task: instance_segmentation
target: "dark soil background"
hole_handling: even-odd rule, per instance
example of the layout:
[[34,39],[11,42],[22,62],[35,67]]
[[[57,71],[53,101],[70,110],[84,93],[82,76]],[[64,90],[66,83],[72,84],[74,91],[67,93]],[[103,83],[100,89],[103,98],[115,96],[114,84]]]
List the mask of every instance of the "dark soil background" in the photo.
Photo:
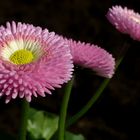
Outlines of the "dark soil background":
[[[96,44],[106,49],[117,58],[118,51],[120,50],[126,37],[131,40],[130,47],[122,63],[114,76],[111,80],[110,83],[100,98],[93,107],[89,110],[87,114],[79,120],[76,124],[73,125],[68,129],[76,133],[81,133],[89,140],[136,140],[140,139],[140,128],[139,130],[140,122],[140,73],[140,42],[134,41],[127,36],[120,33],[108,22],[105,16],[109,8],[113,5],[119,5],[126,6],[140,13],[139,0],[101,0],[64,0],[62,1],[54,0],[4,0],[0,2],[0,25],[5,25],[6,21],[19,21],[32,24],[36,26],[40,26],[44,28],[48,28],[49,30],[65,36],[69,38],[74,38],[75,40],[79,40]],[[69,105],[69,115],[76,113],[91,97],[103,79],[93,74],[90,70],[78,68],[76,70],[76,76],[74,86]],[[18,131],[20,116],[20,99],[12,100],[7,106],[4,102],[3,97],[0,102],[0,131],[4,131],[15,136]],[[54,92],[52,96],[49,95],[45,98],[32,99],[31,106],[40,109],[42,109],[56,113],[59,112],[60,105],[63,94],[60,89]]]

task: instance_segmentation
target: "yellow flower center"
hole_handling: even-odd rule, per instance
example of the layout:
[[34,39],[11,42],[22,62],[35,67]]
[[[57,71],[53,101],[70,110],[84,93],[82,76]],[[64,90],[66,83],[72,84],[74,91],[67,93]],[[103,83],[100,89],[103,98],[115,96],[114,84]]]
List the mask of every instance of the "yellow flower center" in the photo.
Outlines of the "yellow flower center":
[[33,61],[34,56],[32,52],[28,50],[22,49],[20,50],[18,50],[13,53],[10,57],[10,62],[11,60],[14,64],[19,65],[27,64]]

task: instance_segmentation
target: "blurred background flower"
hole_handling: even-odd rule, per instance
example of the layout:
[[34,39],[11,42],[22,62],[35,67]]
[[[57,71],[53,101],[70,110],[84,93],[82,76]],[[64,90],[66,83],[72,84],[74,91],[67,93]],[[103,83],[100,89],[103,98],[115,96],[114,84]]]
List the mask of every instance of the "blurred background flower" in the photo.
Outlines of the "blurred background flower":
[[128,34],[135,40],[136,40],[140,41],[140,17],[139,13],[134,12],[134,10],[130,9],[129,9],[126,7],[122,8],[124,7],[118,6],[112,6],[114,7],[110,8],[107,14],[107,17],[110,22],[121,32],[127,34]]

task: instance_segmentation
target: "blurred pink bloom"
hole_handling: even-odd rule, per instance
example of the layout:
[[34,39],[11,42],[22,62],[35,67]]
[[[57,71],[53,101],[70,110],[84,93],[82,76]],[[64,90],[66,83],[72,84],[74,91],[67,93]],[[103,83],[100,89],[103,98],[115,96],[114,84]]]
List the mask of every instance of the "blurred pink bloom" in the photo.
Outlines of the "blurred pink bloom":
[[48,29],[43,30],[39,27],[34,27],[33,25],[22,23],[18,23],[12,22],[11,24],[8,22],[5,27],[3,26],[0,27],[0,96],[6,95],[6,103],[8,103],[11,99],[15,99],[18,95],[21,98],[25,97],[27,101],[31,101],[32,95],[36,97],[38,95],[45,96],[45,92],[51,94],[50,90],[54,90],[54,88],[61,87],[61,85],[71,79],[71,75],[73,70],[72,58],[69,47],[65,43],[62,39],[53,32],[48,32]]
[[112,6],[114,7],[110,8],[107,14],[107,17],[110,22],[114,25],[115,25],[116,29],[117,29],[121,32],[127,34],[128,34],[135,40],[139,40],[140,42],[140,15],[132,10],[128,9],[126,8],[128,7],[123,8],[120,6]]
[[96,72],[96,74],[107,78],[111,78],[113,76],[115,67],[115,61],[111,54],[110,54],[105,50],[101,48],[96,45],[92,45],[88,43],[89,44],[74,41],[71,38],[70,40],[66,39],[65,38],[66,44],[67,42],[70,47],[70,48],[73,58],[74,63],[78,65],[80,65],[84,67],[89,68]]

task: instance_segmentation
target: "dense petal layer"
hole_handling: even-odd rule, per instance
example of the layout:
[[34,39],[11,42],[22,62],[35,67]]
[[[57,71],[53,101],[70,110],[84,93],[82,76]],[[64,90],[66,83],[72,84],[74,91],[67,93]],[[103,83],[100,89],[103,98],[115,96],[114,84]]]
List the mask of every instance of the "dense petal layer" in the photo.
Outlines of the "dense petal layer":
[[[27,101],[31,101],[32,95],[37,96],[38,95],[45,96],[45,92],[51,94],[50,90],[54,90],[54,88],[61,87],[62,84],[70,80],[72,74],[73,68],[72,57],[68,45],[58,36],[53,32],[49,32],[47,29],[43,30],[39,27],[35,27],[32,25],[12,22],[12,24],[8,23],[6,27],[1,26],[0,29],[0,91],[1,91],[0,95],[6,95],[6,102],[9,102],[13,97],[13,99],[18,96],[21,98],[26,97]],[[17,65],[10,62],[9,58],[9,54],[14,51],[22,48],[29,50],[33,52],[36,58],[33,62],[23,65]],[[3,52],[7,52],[7,55],[4,55]],[[2,51],[6,48],[6,51]],[[16,48],[15,50],[15,46],[17,46]],[[11,44],[12,41],[12,46]]]
[[139,40],[140,42],[140,15],[132,10],[128,9],[127,7],[123,8],[120,6],[112,6],[114,7],[110,8],[107,14],[107,17],[110,22],[114,25],[115,25],[116,29],[117,29],[121,32],[127,34],[128,34],[135,40]]
[[96,45],[93,45],[79,42],[73,41],[71,38],[70,40],[66,39],[64,40],[69,44],[70,48],[73,58],[74,63],[80,65],[84,67],[89,68],[96,72],[99,75],[104,77],[111,78],[114,73],[115,66],[115,62],[114,59],[111,54],[110,54],[105,50],[101,48]]

